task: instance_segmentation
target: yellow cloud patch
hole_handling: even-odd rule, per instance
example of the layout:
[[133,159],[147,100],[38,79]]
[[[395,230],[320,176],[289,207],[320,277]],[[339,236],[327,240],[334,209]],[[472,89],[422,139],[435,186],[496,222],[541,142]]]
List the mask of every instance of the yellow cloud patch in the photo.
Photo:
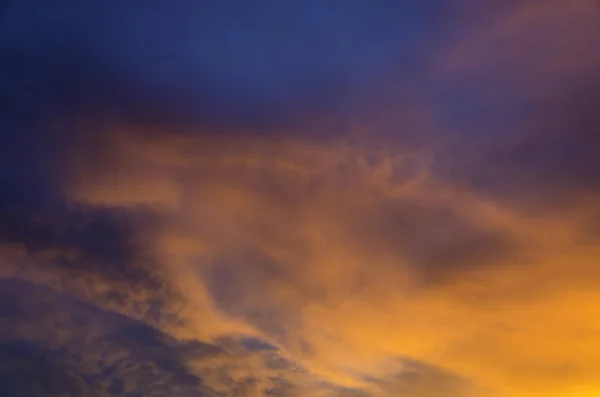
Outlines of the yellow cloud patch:
[[[596,239],[580,244],[585,207],[572,212],[538,215],[515,210],[499,201],[460,189],[429,172],[430,155],[387,151],[373,158],[354,146],[236,138],[161,140],[159,145],[131,135],[116,143],[123,154],[114,188],[100,170],[83,176],[73,190],[73,198],[111,205],[149,205],[167,196],[179,198],[160,208],[165,218],[156,245],[165,271],[186,296],[192,321],[187,336],[216,337],[226,333],[254,333],[268,337],[317,373],[339,383],[369,387],[366,377],[390,375],[385,362],[403,357],[438,367],[470,381],[461,396],[479,389],[496,396],[564,396],[582,385],[599,388],[600,324],[594,320],[595,309],[600,302],[595,264],[600,252]],[[411,156],[417,156],[422,166],[413,173],[397,180],[393,178]],[[141,196],[134,181],[156,181],[156,191],[147,188]]]

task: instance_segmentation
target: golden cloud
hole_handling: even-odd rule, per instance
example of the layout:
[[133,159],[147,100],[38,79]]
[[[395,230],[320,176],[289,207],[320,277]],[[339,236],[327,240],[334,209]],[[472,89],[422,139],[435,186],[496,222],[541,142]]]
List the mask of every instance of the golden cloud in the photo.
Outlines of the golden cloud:
[[[586,219],[593,213],[593,203],[569,212],[539,215],[514,209],[500,201],[454,186],[429,170],[436,153],[407,152],[391,149],[367,152],[351,145],[306,143],[295,139],[275,141],[237,136],[220,139],[185,135],[173,138],[166,135],[150,140],[135,133],[120,134],[114,139],[119,161],[81,175],[69,194],[76,200],[111,206],[154,205],[165,217],[156,245],[163,269],[188,300],[189,327],[183,336],[207,338],[236,333],[263,335],[281,346],[317,374],[344,385],[369,387],[366,377],[385,377],[398,368],[385,366],[389,360],[402,357],[435,366],[470,381],[459,396],[479,390],[498,396],[563,396],[600,387],[600,324],[593,318],[600,300],[596,263],[600,253],[599,241],[585,232]],[[411,395],[439,395],[436,388]]]

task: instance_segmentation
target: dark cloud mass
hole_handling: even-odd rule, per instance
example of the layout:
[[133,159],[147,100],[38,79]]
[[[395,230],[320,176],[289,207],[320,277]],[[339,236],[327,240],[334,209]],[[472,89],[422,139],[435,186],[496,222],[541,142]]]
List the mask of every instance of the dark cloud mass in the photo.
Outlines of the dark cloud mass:
[[0,389],[6,396],[117,396],[420,397],[591,396],[599,394],[600,328],[593,317],[600,300],[598,289],[600,160],[600,8],[593,0],[413,1],[235,1],[149,0],[145,2],[0,0]]
[[1,379],[3,391],[9,395],[47,396],[78,395],[130,395],[134,393],[162,393],[166,395],[189,395],[193,392],[201,395],[203,388],[201,380],[188,372],[181,357],[190,349],[204,349],[210,354],[220,354],[217,348],[210,347],[185,346],[149,327],[121,315],[101,310],[42,286],[38,286],[15,279],[3,279],[0,286],[2,301],[2,339],[0,350],[2,372]]

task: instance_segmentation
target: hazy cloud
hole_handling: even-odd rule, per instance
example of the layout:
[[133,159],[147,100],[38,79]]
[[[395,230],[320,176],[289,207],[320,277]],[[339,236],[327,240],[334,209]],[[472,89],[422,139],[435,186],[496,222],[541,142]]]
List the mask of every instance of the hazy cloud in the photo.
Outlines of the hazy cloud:
[[[598,161],[596,152],[599,121],[600,11],[593,1],[507,1],[491,4],[462,0],[442,5],[438,2],[322,3],[230,5],[221,2],[153,1],[137,7],[111,1],[86,4],[9,1],[2,8],[0,32],[0,265],[3,276],[31,280],[65,294],[22,284],[32,295],[14,303],[1,318],[9,325],[43,316],[40,308],[27,320],[28,306],[49,299],[46,318],[91,311],[94,333],[105,326],[100,319],[118,318],[121,342],[142,354],[152,344],[186,376],[168,378],[180,385],[198,377],[210,391],[224,395],[311,395],[386,396],[401,392],[411,396],[558,396],[589,392],[599,388],[600,328],[592,319],[598,304]],[[213,343],[218,355],[185,354],[177,347],[156,342],[148,324],[161,330],[176,345],[185,339]],[[26,353],[54,356],[45,346],[12,344],[5,342],[7,361]],[[138,346],[129,336],[143,329],[152,335]],[[81,320],[70,319],[63,326],[66,336]],[[129,323],[112,310],[141,322]],[[19,298],[20,288],[6,286]]]

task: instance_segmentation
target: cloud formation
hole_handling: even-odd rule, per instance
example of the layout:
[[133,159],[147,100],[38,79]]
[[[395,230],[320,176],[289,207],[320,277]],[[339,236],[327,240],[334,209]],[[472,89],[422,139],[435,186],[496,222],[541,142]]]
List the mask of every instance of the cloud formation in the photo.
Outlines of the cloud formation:
[[[0,197],[1,257],[3,274],[37,281],[110,310],[119,311],[181,339],[202,340],[240,352],[210,359],[185,356],[185,365],[217,392],[256,395],[272,389],[291,395],[454,396],[587,396],[599,391],[600,325],[592,319],[599,300],[597,259],[600,255],[598,161],[595,151],[599,129],[600,11],[592,0],[499,2],[488,9],[466,0],[443,7],[427,1],[405,8],[391,1],[381,8],[352,1],[343,7],[271,5],[264,13],[252,6],[235,11],[219,4],[180,1],[175,7],[156,0],[143,8],[117,4],[76,5],[67,14],[40,4],[15,2],[4,8],[1,52],[4,56],[0,126],[1,176],[5,193]],[[260,348],[243,348],[240,337],[261,340]]]
[[[599,248],[595,239],[583,244],[585,218],[594,211],[592,206],[548,215],[527,213],[481,195],[451,186],[428,171],[429,156],[418,153],[383,154],[369,159],[351,147],[256,139],[214,140],[190,138],[177,141],[127,139],[124,133],[118,134],[118,147],[125,151],[117,179],[108,174],[85,175],[73,190],[73,198],[91,203],[134,208],[160,202],[165,220],[157,241],[158,254],[173,285],[186,286],[186,297],[204,318],[213,310],[215,321],[225,315],[227,326],[213,328],[215,332],[237,332],[234,320],[241,323],[239,333],[255,332],[284,347],[314,372],[353,386],[362,385],[361,376],[379,376],[387,370],[380,365],[392,357],[405,357],[440,366],[487,387],[500,385],[504,393],[568,390],[573,384],[594,382],[593,362],[599,358],[594,346],[595,325],[589,322],[591,310],[598,297],[593,286],[598,274],[592,267]],[[151,180],[156,192],[139,195],[136,182]],[[406,163],[416,171],[395,179]],[[207,332],[203,321],[196,332]]]

